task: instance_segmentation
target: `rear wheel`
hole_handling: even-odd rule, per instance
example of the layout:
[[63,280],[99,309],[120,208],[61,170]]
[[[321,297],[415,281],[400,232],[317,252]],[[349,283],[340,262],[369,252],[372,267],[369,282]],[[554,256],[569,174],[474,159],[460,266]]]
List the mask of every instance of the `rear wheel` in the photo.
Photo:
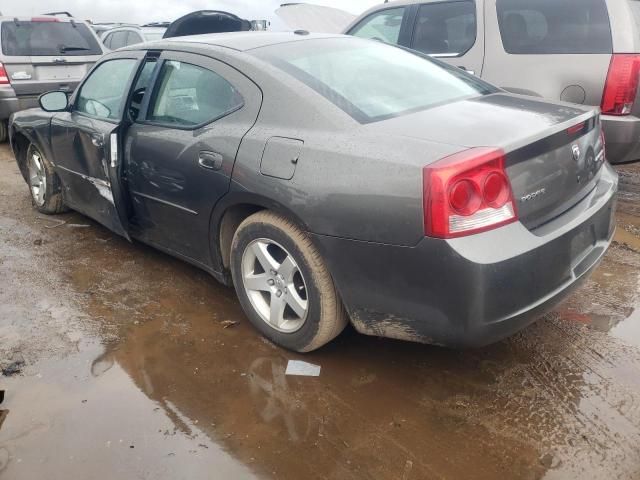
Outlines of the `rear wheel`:
[[8,128],[7,121],[5,120],[0,120],[0,143],[3,143],[7,141]]
[[53,169],[53,167],[35,145],[31,144],[28,149],[26,159],[28,174],[28,181],[32,202],[36,209],[42,213],[49,214],[63,213],[66,209],[63,202],[61,188],[59,180]]
[[282,347],[299,352],[307,352],[319,348],[337,336],[347,324],[347,316],[330,275],[318,252],[307,235],[296,226],[284,218],[271,212],[261,211],[246,219],[237,229],[231,246],[231,267],[234,285],[243,308],[252,324],[268,338]]

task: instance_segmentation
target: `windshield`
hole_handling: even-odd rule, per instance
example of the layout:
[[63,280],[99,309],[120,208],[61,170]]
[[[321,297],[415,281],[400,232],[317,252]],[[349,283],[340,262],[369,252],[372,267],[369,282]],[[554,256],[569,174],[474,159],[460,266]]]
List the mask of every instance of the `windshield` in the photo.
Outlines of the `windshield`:
[[2,50],[5,55],[12,56],[48,56],[65,55],[69,56],[84,55],[101,55],[102,51],[97,41],[85,24],[78,23],[51,21],[4,21],[2,25]]
[[263,47],[252,51],[253,54],[290,74],[316,91],[361,123],[366,123],[421,110],[440,104],[451,102],[461,99],[496,92],[495,88],[455,68],[446,66],[421,55],[378,42],[351,38],[332,38],[294,42]]

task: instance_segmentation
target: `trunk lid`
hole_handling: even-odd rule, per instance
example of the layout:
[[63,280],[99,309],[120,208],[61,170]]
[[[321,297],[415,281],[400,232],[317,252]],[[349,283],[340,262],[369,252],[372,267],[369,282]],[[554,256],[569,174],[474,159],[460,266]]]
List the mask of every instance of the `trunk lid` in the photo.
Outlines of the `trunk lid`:
[[456,102],[367,125],[367,129],[380,129],[380,134],[392,132],[397,134],[468,147],[499,147],[505,151],[507,171],[515,198],[520,221],[531,230],[555,218],[579,202],[595,187],[604,156],[603,147],[600,137],[601,128],[597,110],[563,104],[555,104],[529,97],[499,93]]

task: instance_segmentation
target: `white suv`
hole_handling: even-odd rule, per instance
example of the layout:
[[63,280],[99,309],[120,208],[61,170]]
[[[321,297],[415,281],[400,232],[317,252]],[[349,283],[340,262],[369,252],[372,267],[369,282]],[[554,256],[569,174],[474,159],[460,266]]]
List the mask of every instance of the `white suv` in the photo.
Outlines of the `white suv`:
[[410,0],[385,3],[371,9],[360,16],[344,31],[348,34],[375,39],[413,49],[469,71],[495,85],[512,92],[601,107],[609,160],[614,163],[640,160],[640,102],[636,101],[640,72],[640,0]]

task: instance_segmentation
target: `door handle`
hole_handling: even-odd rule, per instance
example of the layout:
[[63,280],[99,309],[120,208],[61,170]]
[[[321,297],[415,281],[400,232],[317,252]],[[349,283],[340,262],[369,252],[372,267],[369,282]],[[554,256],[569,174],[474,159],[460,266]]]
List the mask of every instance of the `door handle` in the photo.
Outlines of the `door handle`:
[[472,75],[475,75],[475,71],[467,69],[465,66],[461,66],[457,67],[464,71]]
[[217,152],[201,151],[198,158],[198,162],[201,167],[212,170],[217,170],[221,169],[223,161],[223,156]]

